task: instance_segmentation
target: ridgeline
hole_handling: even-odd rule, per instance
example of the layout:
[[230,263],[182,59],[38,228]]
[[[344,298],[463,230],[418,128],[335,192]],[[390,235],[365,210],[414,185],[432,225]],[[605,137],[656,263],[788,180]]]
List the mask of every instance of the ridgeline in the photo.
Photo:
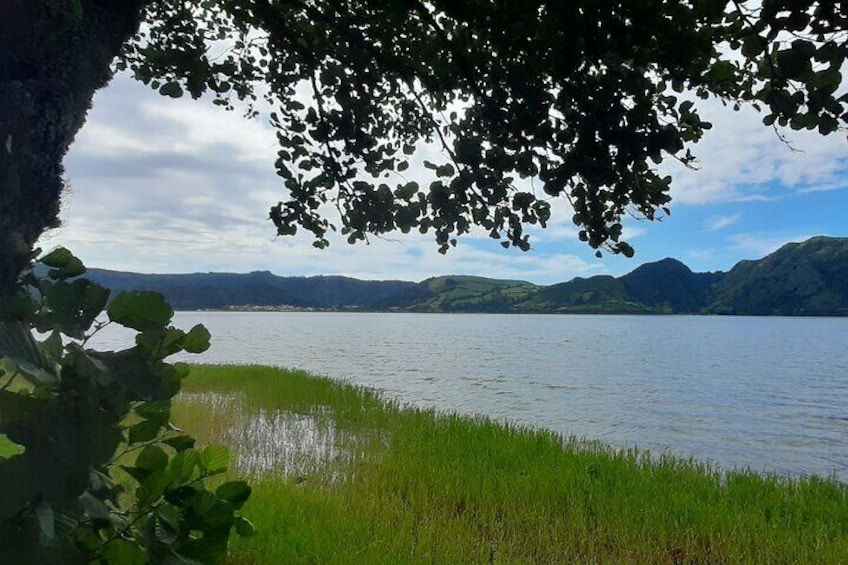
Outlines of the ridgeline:
[[799,243],[790,243],[760,260],[739,262],[728,272],[695,273],[679,261],[670,258],[642,265],[622,277],[602,275],[545,286],[519,281],[466,276],[446,276],[431,278],[418,283],[399,281],[365,281],[340,276],[278,277],[269,272],[150,275],[94,269],[88,271],[88,277],[117,291],[146,289],[160,292],[179,310],[318,310],[428,312],[663,314],[692,314],[848,316],[848,238],[834,238],[821,236]]

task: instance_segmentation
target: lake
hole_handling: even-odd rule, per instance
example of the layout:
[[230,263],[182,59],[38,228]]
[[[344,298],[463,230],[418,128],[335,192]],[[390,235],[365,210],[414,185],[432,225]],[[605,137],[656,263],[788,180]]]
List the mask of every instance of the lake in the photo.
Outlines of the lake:
[[[710,461],[726,469],[737,467],[788,475],[833,475],[848,481],[848,318],[760,318],[748,317],[410,314],[279,312],[178,312],[174,324],[185,329],[202,322],[211,331],[214,342],[208,353],[183,357],[193,362],[266,364],[303,369],[375,388],[401,401],[536,426],[621,447],[633,447]],[[93,343],[94,347],[127,348],[127,334],[109,326]]]

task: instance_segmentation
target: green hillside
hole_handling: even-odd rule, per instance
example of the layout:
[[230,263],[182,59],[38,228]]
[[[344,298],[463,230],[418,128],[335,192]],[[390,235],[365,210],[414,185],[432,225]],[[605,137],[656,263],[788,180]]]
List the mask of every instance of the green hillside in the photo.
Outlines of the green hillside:
[[661,261],[642,265],[620,279],[629,298],[652,309],[670,313],[698,313],[710,300],[712,286],[723,278],[724,273],[695,273],[678,260],[668,258]]
[[522,304],[523,310],[531,312],[574,313],[653,313],[649,308],[630,299],[621,280],[608,275],[600,275],[589,278],[576,278],[571,281],[542,288],[532,297]]
[[816,237],[802,243],[790,243],[762,259],[741,261],[728,272],[696,273],[679,261],[670,258],[642,265],[622,277],[602,275],[545,286],[523,281],[466,276],[444,276],[427,279],[419,283],[399,281],[367,281],[335,276],[305,277],[279,277],[265,271],[243,274],[219,273],[172,275],[144,275],[94,269],[88,272],[91,278],[115,290],[150,289],[163,293],[177,309],[308,309],[431,312],[664,314],[811,315],[848,315],[848,238]]
[[419,284],[421,291],[420,297],[408,304],[397,306],[405,310],[423,312],[509,312],[538,292],[540,287],[526,281],[502,280],[468,276],[447,276],[427,279]]
[[848,238],[815,237],[804,242],[787,244],[761,260],[740,262],[713,287],[714,298],[707,308],[711,313],[750,315],[848,315]]

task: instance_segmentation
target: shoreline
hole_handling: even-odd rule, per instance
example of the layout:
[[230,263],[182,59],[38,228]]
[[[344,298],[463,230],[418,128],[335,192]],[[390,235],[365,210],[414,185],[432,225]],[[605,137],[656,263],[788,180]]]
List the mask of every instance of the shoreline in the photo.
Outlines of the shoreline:
[[598,443],[570,441],[552,432],[496,423],[489,419],[400,406],[375,391],[304,373],[262,366],[194,366],[185,384],[186,393],[210,392],[242,398],[241,404],[213,410],[201,403],[176,403],[176,420],[203,441],[226,440],[226,431],[254,429],[260,417],[275,434],[295,434],[295,425],[282,414],[298,414],[301,437],[313,437],[336,450],[320,461],[303,461],[303,453],[280,444],[254,443],[244,434],[234,446],[261,455],[287,451],[303,464],[291,475],[275,470],[252,474],[256,494],[244,511],[259,528],[260,537],[234,541],[233,558],[259,563],[296,561],[310,555],[316,563],[369,563],[480,562],[493,555],[498,563],[591,561],[642,562],[805,562],[838,563],[848,550],[848,485],[824,477],[786,478],[740,471],[720,472],[708,464],[666,456],[651,458],[638,451],[615,450]]

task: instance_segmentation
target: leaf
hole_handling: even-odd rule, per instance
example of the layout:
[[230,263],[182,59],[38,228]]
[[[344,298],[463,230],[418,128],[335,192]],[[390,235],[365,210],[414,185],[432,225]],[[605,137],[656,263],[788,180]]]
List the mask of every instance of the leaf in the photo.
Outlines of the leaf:
[[169,82],[162,85],[159,89],[159,94],[173,98],[178,98],[182,97],[184,93],[182,87],[178,83],[174,82]]
[[126,291],[121,293],[108,305],[107,312],[110,320],[123,326],[141,331],[160,329],[166,326],[170,321],[174,314],[173,310],[161,294],[149,291]]
[[80,366],[87,362],[97,367],[102,374],[99,378],[119,384],[128,394],[128,400],[166,400],[172,398],[179,390],[180,383],[178,369],[163,362],[149,364],[143,354],[136,348],[115,352],[103,352],[91,351],[77,352]]
[[179,507],[185,507],[189,501],[193,499],[199,490],[195,481],[193,484],[189,484],[177,487],[178,488],[169,488],[165,493],[165,500],[169,503]]
[[67,511],[56,513],[54,517],[55,528],[57,536],[62,537],[69,537],[79,526],[78,514],[76,512],[65,510]]
[[[164,439],[163,443],[167,444],[178,452],[183,452],[194,447],[196,440],[189,436],[184,435]],[[173,467],[173,460],[172,465]]]
[[706,77],[711,83],[718,84],[729,82],[734,80],[735,71],[735,67],[730,61],[720,60],[713,64],[709,71],[707,72]]
[[208,473],[213,474],[225,471],[229,463],[229,450],[226,446],[220,445],[212,445],[207,447],[200,452],[200,457],[201,465]]
[[74,338],[82,339],[85,333],[91,326],[96,318],[102,311],[109,297],[109,290],[86,279],[78,279],[71,282],[60,281],[52,285],[45,293],[48,304],[53,314],[52,323],[53,327]]
[[200,457],[197,451],[191,448],[187,448],[175,455],[172,459],[170,465],[170,474],[174,482],[179,483],[187,483],[195,478],[195,469],[198,469],[200,465]]
[[403,185],[399,185],[395,191],[395,195],[398,199],[405,200],[409,200],[415,196],[419,189],[418,183],[414,182],[410,182]]
[[135,491],[139,506],[143,508],[156,502],[162,497],[169,483],[169,478],[167,474],[161,471],[150,474],[139,486]]
[[134,412],[141,417],[148,420],[153,420],[158,422],[163,425],[166,423],[170,415],[171,406],[171,402],[167,400],[161,400],[159,401],[151,401],[139,403],[134,406]]
[[155,445],[149,445],[142,449],[137,458],[135,463],[136,467],[155,472],[160,471],[166,468],[168,464],[168,457],[162,448]]
[[161,426],[160,422],[152,420],[143,420],[143,421],[129,428],[128,438],[128,442],[130,445],[149,441],[154,439],[158,434]]
[[240,536],[245,537],[250,537],[256,535],[256,530],[254,525],[247,519],[241,516],[235,518],[234,525],[236,533]]
[[158,508],[156,512],[159,517],[166,524],[175,531],[180,529],[180,510],[171,504],[164,504]]
[[821,90],[828,93],[832,93],[837,90],[842,80],[842,76],[838,69],[830,68],[815,73],[808,84],[811,88]]
[[753,59],[761,54],[765,48],[765,41],[757,35],[752,35],[745,38],[743,42],[741,51],[744,56],[749,59]]
[[209,348],[211,335],[207,329],[201,324],[197,324],[186,334],[182,344],[185,352],[198,354],[204,352]]
[[0,432],[0,464],[4,460],[12,458],[25,453],[26,449],[25,447],[16,443],[10,439],[4,434]]
[[12,369],[19,372],[32,383],[38,385],[44,385],[56,383],[58,379],[55,366],[49,362],[41,351],[38,343],[33,336],[31,331],[20,322],[12,321],[0,323],[0,356],[7,365],[11,365]]
[[140,546],[124,539],[119,538],[111,541],[101,549],[102,562],[109,563],[114,563],[124,565],[144,565],[148,563],[147,555]]
[[806,57],[797,49],[785,49],[777,53],[777,61],[779,69],[784,76],[789,79],[796,78],[803,74],[810,66],[810,60]]
[[115,486],[114,482],[108,475],[96,470],[92,470],[90,474],[90,481],[91,489],[95,492],[112,490]]
[[177,362],[169,366],[173,374],[174,378],[180,381],[185,378],[189,375],[190,371],[189,365],[186,363]]
[[160,516],[157,516],[154,523],[154,533],[156,540],[166,545],[174,544],[178,538],[178,530],[172,526],[164,519]]
[[156,359],[163,359],[175,353],[180,352],[183,348],[183,342],[186,334],[181,330],[171,327],[166,327],[153,330],[144,331],[136,336],[136,345],[141,348],[151,356]]
[[61,334],[58,330],[54,330],[47,339],[41,342],[41,350],[48,359],[54,363],[58,363],[61,361],[63,352],[63,344]]
[[448,163],[438,167],[437,166],[436,173],[438,176],[445,177],[453,176],[455,174],[455,170],[452,164]]
[[76,257],[67,249],[63,247],[58,247],[43,257],[39,259],[40,263],[53,268],[48,274],[51,278],[58,279],[62,279],[74,277],[83,274],[86,270],[81,260]]
[[634,257],[634,250],[631,245],[625,242],[619,242],[616,246],[617,251],[621,252],[625,257],[630,258]]
[[179,392],[181,385],[181,379],[187,375],[188,371],[180,364],[175,364],[159,363],[153,367],[153,372],[158,381],[158,391],[162,398],[172,398]]
[[55,537],[55,526],[54,515],[52,507],[48,502],[41,501],[34,509],[39,529],[39,536],[41,545],[48,545]]
[[201,523],[201,529],[206,530],[226,530],[233,524],[234,520],[233,508],[220,499],[212,493],[207,491],[202,491],[192,502],[192,508],[196,513]]
[[143,483],[151,474],[149,470],[138,467],[126,466],[127,465],[122,465],[119,467],[139,483]]
[[205,490],[196,491],[196,495],[191,499],[191,507],[198,515],[202,515],[212,510],[220,501],[213,493]]
[[54,407],[53,403],[48,403],[41,399],[37,399],[32,396],[19,394],[15,392],[0,389],[0,426],[24,426],[36,428],[48,418],[50,409]]
[[222,484],[215,491],[217,496],[230,502],[236,509],[241,508],[250,496],[252,491],[250,486],[244,481],[230,481]]
[[80,502],[86,515],[92,518],[106,520],[110,518],[110,511],[108,506],[100,499],[89,492],[84,492],[79,498],[79,502]]

